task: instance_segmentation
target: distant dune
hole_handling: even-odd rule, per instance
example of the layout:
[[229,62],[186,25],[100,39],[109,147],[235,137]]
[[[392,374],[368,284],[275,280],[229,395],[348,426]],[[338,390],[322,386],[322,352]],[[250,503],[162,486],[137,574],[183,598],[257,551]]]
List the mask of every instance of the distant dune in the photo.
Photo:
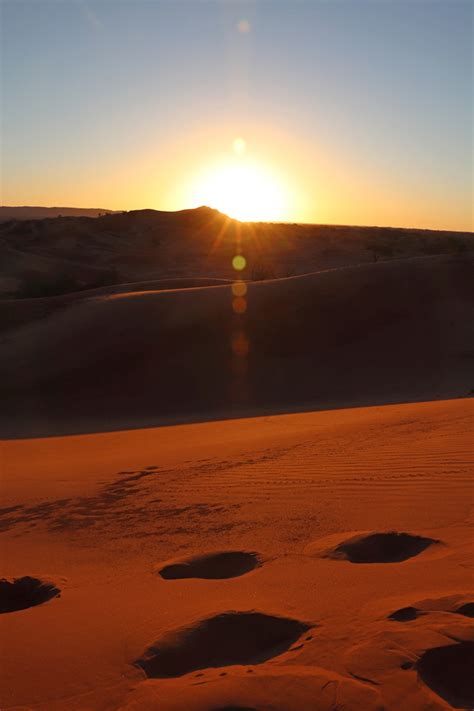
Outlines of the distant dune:
[[123,428],[198,418],[205,419],[259,411],[284,411],[311,407],[316,409],[465,396],[474,388],[474,337],[472,329],[474,259],[473,255],[425,257],[376,263],[321,272],[303,276],[248,284],[247,312],[234,314],[230,285],[197,288],[100,293],[67,297],[63,306],[48,316],[8,331],[0,347],[0,365],[5,383],[2,429],[6,437]]
[[210,208],[201,208],[171,212],[144,210],[110,214],[94,219],[88,217],[58,217],[54,219],[30,219],[0,223],[0,248],[2,256],[0,271],[0,296],[7,298],[31,298],[51,296],[111,285],[168,278],[234,278],[232,259],[236,252],[242,252],[247,261],[247,267],[241,275],[243,279],[258,280],[284,277],[357,264],[435,254],[458,254],[474,249],[474,239],[471,233],[443,232],[389,228],[257,223],[239,223]]
[[0,206],[0,222],[11,220],[32,220],[70,216],[79,217],[97,217],[114,211],[101,208],[82,208],[60,207],[5,206]]

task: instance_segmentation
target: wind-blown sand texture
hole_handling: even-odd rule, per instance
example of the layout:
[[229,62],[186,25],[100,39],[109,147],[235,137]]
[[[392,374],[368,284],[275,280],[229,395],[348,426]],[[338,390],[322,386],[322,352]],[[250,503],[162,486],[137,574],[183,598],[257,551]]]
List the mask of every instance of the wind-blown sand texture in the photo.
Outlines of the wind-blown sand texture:
[[[3,574],[8,581],[28,576],[53,585],[61,594],[34,606],[0,615],[2,646],[2,709],[161,711],[207,711],[228,710],[287,711],[337,710],[436,711],[473,706],[471,665],[474,643],[472,553],[472,399],[444,401],[304,413],[86,435],[9,441],[2,444],[5,506],[1,513]],[[214,576],[216,561],[228,551],[226,577]],[[351,562],[348,551],[365,558]]]
[[[1,710],[18,711],[437,711],[474,708],[472,673],[474,644],[473,499],[474,260],[471,235],[314,226],[239,225],[205,208],[173,214],[145,211],[94,218],[80,217],[7,222],[0,229],[0,245],[6,256],[0,307],[1,436],[2,498],[0,522],[2,568],[0,572]],[[237,276],[245,301],[234,301],[231,259],[239,243],[247,249],[250,273]],[[376,237],[382,250],[376,263],[370,241]],[[297,275],[273,279],[289,264]]]

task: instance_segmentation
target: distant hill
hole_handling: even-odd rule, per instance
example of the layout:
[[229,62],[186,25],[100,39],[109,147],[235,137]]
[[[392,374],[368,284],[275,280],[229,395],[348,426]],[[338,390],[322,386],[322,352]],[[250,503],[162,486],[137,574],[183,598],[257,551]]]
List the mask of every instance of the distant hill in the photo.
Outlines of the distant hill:
[[[374,262],[444,254],[460,254],[474,249],[474,239],[472,233],[446,232],[413,229],[272,223],[240,223],[211,208],[202,207],[174,212],[149,210],[109,213],[93,219],[89,216],[68,216],[4,221],[0,223],[0,297],[11,299],[54,296],[90,289],[134,282],[152,282],[165,279],[231,279],[237,277],[250,281],[260,281]],[[247,267],[237,275],[232,266],[232,259],[238,251],[246,258]]]
[[45,207],[23,206],[0,206],[0,222],[12,220],[28,220],[35,219],[54,218],[63,216],[72,217],[97,217],[114,211],[100,208],[81,208],[59,207]]

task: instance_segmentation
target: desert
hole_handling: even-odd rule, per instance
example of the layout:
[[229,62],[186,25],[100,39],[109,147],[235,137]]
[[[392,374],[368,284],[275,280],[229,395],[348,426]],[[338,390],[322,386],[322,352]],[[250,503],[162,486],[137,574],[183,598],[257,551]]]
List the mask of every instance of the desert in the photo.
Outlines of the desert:
[[0,711],[474,711],[474,246],[473,93],[474,3],[465,0],[0,0]]
[[[189,280],[168,277],[43,297],[3,299],[5,319],[0,354],[4,383],[2,426],[2,625],[4,708],[49,710],[64,709],[246,709],[294,711],[349,709],[467,709],[472,701],[471,665],[474,643],[472,616],[472,328],[472,260],[469,235],[456,238],[468,249],[358,263],[287,277],[232,281],[226,271],[198,281],[199,260]],[[347,259],[350,230],[332,240],[335,256]],[[234,286],[245,284],[246,311],[233,310]],[[141,215],[121,216],[135,223]]]

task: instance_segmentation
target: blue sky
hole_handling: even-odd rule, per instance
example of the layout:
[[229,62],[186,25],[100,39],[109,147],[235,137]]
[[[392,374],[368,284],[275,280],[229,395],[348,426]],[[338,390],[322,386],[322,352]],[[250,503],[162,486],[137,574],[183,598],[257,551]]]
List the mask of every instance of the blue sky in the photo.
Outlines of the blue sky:
[[184,186],[192,174],[225,152],[235,136],[243,136],[257,161],[275,168],[302,198],[286,216],[292,220],[368,224],[394,224],[461,229],[472,229],[472,101],[473,3],[468,0],[265,0],[260,2],[127,0],[2,0],[2,204],[65,204],[130,209],[138,207],[173,209],[188,207]]

